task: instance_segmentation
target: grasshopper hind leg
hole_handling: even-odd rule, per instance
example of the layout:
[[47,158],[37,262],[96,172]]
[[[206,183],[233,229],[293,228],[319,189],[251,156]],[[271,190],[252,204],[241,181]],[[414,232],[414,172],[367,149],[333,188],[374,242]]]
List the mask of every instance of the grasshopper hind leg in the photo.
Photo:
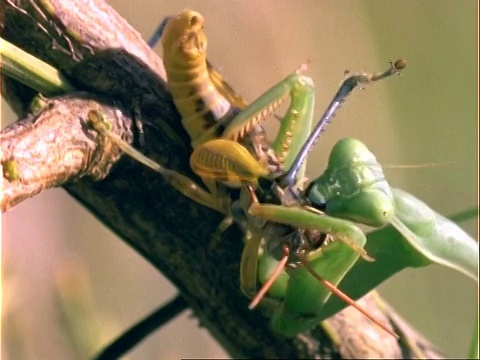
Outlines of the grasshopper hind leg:
[[202,205],[224,214],[229,214],[230,200],[228,196],[221,196],[221,193],[210,193],[206,191],[188,177],[170,169],[166,168],[147,157],[133,147],[110,130],[111,125],[100,111],[93,110],[88,113],[88,120],[91,126],[100,134],[111,141],[130,157],[159,173],[175,188],[185,196]]
[[220,223],[213,234],[209,243],[209,250],[213,250],[217,249],[218,245],[220,244],[223,233],[227,231],[229,227],[233,224],[233,217],[229,216],[226,216]]

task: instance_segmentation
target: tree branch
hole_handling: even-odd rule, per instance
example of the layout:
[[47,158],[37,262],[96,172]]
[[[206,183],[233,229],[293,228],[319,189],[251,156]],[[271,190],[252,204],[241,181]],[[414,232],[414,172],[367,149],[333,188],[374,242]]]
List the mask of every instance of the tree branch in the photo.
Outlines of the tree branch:
[[4,175],[2,179],[3,196],[0,208],[5,211],[27,198],[35,195],[48,188],[60,186],[70,181],[75,181],[87,176],[96,181],[103,179],[109,174],[111,166],[120,158],[120,151],[109,142],[105,142],[88,124],[87,119],[88,112],[93,110],[102,111],[110,118],[116,120],[112,130],[122,133],[125,139],[131,142],[133,136],[131,128],[132,121],[119,110],[107,105],[101,105],[88,98],[87,94],[76,93],[59,98],[49,100],[45,99],[44,110],[37,115],[31,114],[24,119],[16,122],[5,128],[0,136],[0,161],[4,168]]
[[[329,322],[334,332],[341,335],[340,343],[335,344],[320,327],[300,335],[291,342],[269,330],[268,319],[259,312],[247,310],[248,301],[239,290],[239,261],[243,246],[239,229],[229,229],[220,245],[212,246],[210,238],[222,216],[185,198],[167,184],[162,177],[125,157],[120,158],[119,151],[87,126],[86,116],[91,109],[101,109],[114,124],[113,131],[131,143],[138,144],[139,130],[143,129],[145,143],[141,145],[141,151],[164,165],[193,177],[188,165],[188,138],[181,126],[178,115],[165,87],[165,77],[161,61],[148,47],[138,34],[110,7],[102,1],[73,0],[27,1],[3,0],[3,36],[16,45],[50,63],[68,76],[77,89],[91,93],[75,94],[50,100],[44,111],[37,115],[31,115],[2,131],[1,160],[4,167],[12,170],[3,177],[2,210],[6,210],[30,196],[50,187],[62,185],[101,221],[167,276],[178,288],[200,321],[233,357],[260,358],[393,357],[413,357],[404,345],[347,309]],[[387,322],[392,318],[393,311],[380,309],[374,299],[367,297],[361,301]],[[412,339],[428,349],[432,348],[420,336]],[[431,357],[441,356],[432,350]],[[101,94],[106,100],[92,94]],[[31,100],[23,97],[24,104]]]

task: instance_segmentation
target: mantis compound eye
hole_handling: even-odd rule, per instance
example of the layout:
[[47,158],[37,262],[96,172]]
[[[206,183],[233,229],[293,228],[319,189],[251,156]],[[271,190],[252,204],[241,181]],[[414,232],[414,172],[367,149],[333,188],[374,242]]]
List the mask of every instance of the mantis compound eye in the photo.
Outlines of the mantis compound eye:
[[308,200],[309,200],[313,207],[321,211],[325,211],[327,204],[327,200],[325,196],[323,194],[319,185],[316,181],[312,181],[308,186],[305,191],[306,196]]

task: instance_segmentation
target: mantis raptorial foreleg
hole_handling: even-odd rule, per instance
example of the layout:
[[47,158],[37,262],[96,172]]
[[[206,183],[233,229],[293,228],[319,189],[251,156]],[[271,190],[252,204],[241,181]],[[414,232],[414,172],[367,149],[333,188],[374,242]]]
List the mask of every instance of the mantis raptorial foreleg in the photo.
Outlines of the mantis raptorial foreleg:
[[[190,159],[190,164],[193,170],[209,184],[213,181],[227,184],[231,186],[241,186],[243,181],[255,182],[259,177],[268,176],[269,172],[266,161],[258,161],[246,148],[236,141],[241,137],[245,136],[247,131],[264,116],[273,110],[284,97],[292,96],[291,105],[283,122],[285,126],[292,128],[307,126],[307,131],[302,133],[303,137],[307,134],[310,124],[304,122],[304,119],[311,122],[312,105],[311,100],[312,85],[310,79],[294,73],[266,92],[263,96],[248,107],[226,127],[224,134],[221,138],[208,141],[194,149]],[[133,158],[161,174],[178,190],[191,199],[220,212],[227,213],[228,211],[225,207],[226,199],[218,199],[218,194],[205,191],[198,185],[188,178],[174,171],[167,169],[143,155],[109,130],[102,115],[97,112],[90,112],[89,121],[95,129],[111,139],[126,153]],[[285,138],[284,134],[276,138],[277,146],[288,149],[293,137],[295,146],[298,139],[291,134]],[[308,98],[303,97],[305,91]],[[204,140],[198,140],[201,144]]]

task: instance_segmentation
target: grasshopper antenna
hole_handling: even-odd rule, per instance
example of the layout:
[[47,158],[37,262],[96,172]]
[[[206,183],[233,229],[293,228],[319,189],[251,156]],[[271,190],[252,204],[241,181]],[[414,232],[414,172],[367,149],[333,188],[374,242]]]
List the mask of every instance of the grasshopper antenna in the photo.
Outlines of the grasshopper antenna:
[[155,47],[158,42],[161,38],[163,34],[164,29],[167,23],[173,16],[168,16],[164,18],[155,31],[147,42],[148,46],[151,48]]
[[327,280],[320,276],[311,266],[308,260],[304,254],[297,254],[300,261],[309,273],[320,282],[337,297],[356,309],[360,312],[370,320],[382,329],[394,337],[394,338],[399,339],[399,336],[394,332],[383,324],[377,319],[376,319],[365,310],[346,294],[339,289],[334,285]]
[[308,153],[316,142],[321,132],[323,132],[332,119],[341,104],[356,86],[360,84],[366,84],[386,78],[399,73],[399,71],[406,67],[406,60],[400,59],[392,63],[391,61],[389,69],[381,73],[373,74],[365,73],[352,75],[343,81],[340,87],[324,113],[318,122],[312,133],[304,144],[289,170],[284,176],[280,184],[282,187],[286,187],[296,182],[297,175]]

